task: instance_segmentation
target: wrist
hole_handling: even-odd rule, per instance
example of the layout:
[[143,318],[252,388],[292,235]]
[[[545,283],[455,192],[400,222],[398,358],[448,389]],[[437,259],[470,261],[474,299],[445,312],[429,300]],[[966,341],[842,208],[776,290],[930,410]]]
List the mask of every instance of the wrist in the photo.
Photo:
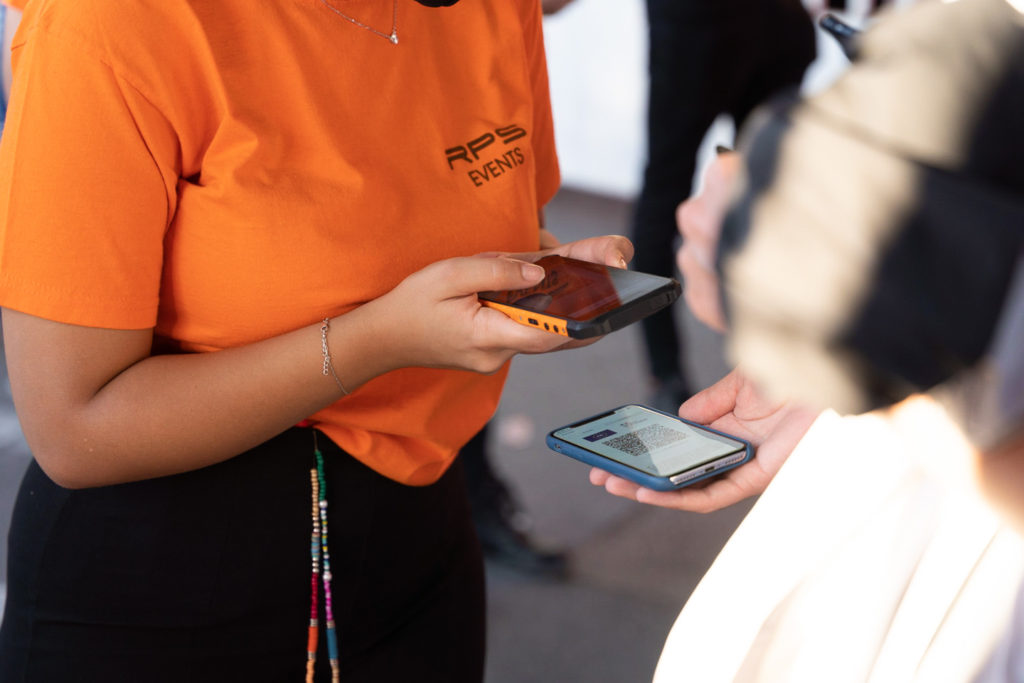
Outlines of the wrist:
[[331,359],[331,365],[343,385],[350,393],[373,378],[407,365],[405,342],[400,328],[383,298],[362,305],[344,314],[330,318],[327,342],[327,351]]

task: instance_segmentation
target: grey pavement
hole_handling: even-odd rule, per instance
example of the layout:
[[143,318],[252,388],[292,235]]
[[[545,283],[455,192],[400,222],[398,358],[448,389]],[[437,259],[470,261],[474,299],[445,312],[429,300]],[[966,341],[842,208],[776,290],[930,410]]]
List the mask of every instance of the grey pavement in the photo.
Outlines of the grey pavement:
[[[488,566],[489,636],[486,683],[617,682],[650,681],[662,644],[676,614],[735,526],[750,507],[747,503],[707,516],[648,507],[611,496],[588,483],[588,467],[548,450],[543,439],[549,429],[623,403],[644,401],[647,389],[638,328],[627,328],[585,348],[543,356],[517,357],[491,434],[490,450],[497,470],[504,475],[532,521],[534,535],[569,552],[572,572],[565,581],[537,579],[494,566]],[[548,227],[563,241],[628,230],[630,203],[564,189],[547,208]],[[0,530],[8,527],[13,498],[29,456],[10,409],[4,372],[0,387]],[[693,379],[703,387],[726,373],[720,339],[685,316],[681,326],[688,345],[687,361]],[[6,541],[0,551],[0,607],[6,573]]]

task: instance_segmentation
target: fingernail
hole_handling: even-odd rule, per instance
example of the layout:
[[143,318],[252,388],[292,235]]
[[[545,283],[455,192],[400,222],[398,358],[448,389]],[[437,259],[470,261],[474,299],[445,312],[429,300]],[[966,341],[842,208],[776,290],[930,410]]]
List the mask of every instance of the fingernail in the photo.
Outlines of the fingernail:
[[530,281],[538,281],[544,277],[545,272],[543,268],[535,264],[523,263],[521,267],[521,272],[524,279]]

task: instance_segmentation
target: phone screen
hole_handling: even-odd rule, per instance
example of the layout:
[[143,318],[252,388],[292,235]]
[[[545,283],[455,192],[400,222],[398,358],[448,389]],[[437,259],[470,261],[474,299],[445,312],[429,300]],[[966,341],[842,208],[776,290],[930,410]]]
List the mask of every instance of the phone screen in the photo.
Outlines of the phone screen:
[[636,405],[628,405],[581,423],[562,428],[552,433],[555,437],[628,466],[656,476],[668,477],[746,449],[745,443],[689,424],[673,417]]
[[527,289],[480,293],[481,298],[534,312],[577,321],[588,321],[664,287],[668,279],[550,254],[536,262],[545,269],[545,277],[539,284]]

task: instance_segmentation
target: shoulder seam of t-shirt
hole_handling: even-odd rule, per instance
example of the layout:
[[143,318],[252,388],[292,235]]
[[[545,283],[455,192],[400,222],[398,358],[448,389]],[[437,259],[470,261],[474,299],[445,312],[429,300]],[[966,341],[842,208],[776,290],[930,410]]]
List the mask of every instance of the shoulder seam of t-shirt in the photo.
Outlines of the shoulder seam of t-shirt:
[[[175,129],[164,108],[149,94],[131,78],[121,71],[102,50],[66,30],[47,30],[33,25],[32,30],[42,37],[50,38],[64,43],[90,56],[107,69],[115,80],[130,88],[151,106],[167,124],[170,131]],[[144,142],[148,154],[158,175],[163,179],[161,168],[146,139],[140,135],[140,139]],[[174,203],[171,197],[166,196],[166,216],[165,225],[169,225],[173,217],[173,211]],[[173,187],[168,189],[173,192]]]
[[89,41],[71,29],[49,25],[37,25],[31,27],[31,32],[39,35],[53,38],[62,42],[89,55],[108,68],[115,77],[129,85],[149,102],[154,107],[163,114],[164,109],[156,103],[156,98],[149,94],[112,59],[109,52]]

